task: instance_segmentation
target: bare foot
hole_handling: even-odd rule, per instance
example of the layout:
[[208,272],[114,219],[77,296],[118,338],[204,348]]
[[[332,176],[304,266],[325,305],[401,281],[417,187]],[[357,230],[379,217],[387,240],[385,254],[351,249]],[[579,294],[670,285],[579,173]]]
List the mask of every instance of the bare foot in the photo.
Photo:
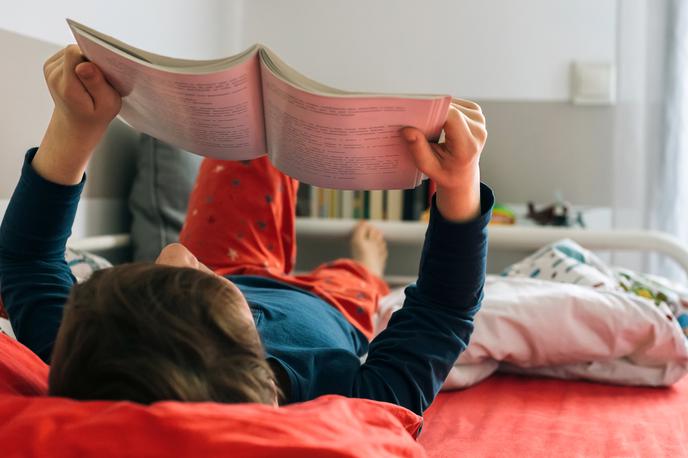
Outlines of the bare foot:
[[353,230],[350,243],[351,245],[352,259],[362,264],[377,276],[382,277],[385,267],[388,254],[387,245],[383,235],[382,231],[365,221],[360,221]]

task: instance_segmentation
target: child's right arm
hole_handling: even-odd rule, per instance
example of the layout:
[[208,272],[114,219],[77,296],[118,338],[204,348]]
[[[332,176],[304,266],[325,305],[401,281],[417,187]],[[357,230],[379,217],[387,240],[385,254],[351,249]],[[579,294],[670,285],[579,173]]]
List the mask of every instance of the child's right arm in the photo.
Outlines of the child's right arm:
[[99,68],[94,64],[86,61],[77,45],[70,45],[49,58],[44,65],[44,75],[55,106],[48,128],[32,163],[32,168],[44,179],[60,185],[75,185],[81,182],[85,171],[95,149],[113,118],[117,115],[121,107],[121,96],[105,79]]
[[0,227],[0,293],[18,339],[45,360],[49,361],[53,345],[61,320],[63,307],[74,280],[64,259],[65,246],[71,230],[84,179],[84,172],[96,146],[110,122],[120,109],[121,97],[107,82],[98,68],[85,60],[77,46],[72,45],[62,50],[46,61],[44,68],[45,77],[55,106],[50,123],[39,148],[30,150],[26,155],[21,177],[10,202]]

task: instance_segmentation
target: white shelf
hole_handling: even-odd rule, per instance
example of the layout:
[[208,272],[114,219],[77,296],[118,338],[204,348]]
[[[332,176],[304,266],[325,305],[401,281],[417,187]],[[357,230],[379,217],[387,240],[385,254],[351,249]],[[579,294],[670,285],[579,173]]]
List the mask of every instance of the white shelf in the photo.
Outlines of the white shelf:
[[[566,238],[571,239],[591,250],[623,250],[659,252],[672,258],[688,273],[688,249],[674,237],[658,231],[636,230],[586,229],[543,226],[494,226],[488,227],[490,249],[534,251],[549,243]],[[341,219],[297,218],[296,225],[297,235],[305,237],[316,237],[322,239],[341,239],[349,236],[357,220]],[[425,222],[393,221],[381,221],[371,220],[372,224],[382,230],[388,242],[422,244],[427,226]]]
[[[326,218],[298,217],[296,223],[297,234],[301,236],[324,238],[339,238],[348,236],[358,220],[352,219]],[[388,241],[400,243],[414,243],[422,240],[428,223],[417,221],[403,221],[373,220],[368,220],[382,230]],[[604,207],[592,207],[579,206],[571,208],[574,216],[580,211],[586,223],[586,229],[574,228],[563,228],[565,230],[610,230],[612,226],[612,216],[611,209]],[[505,235],[510,234],[512,230],[516,231],[533,229],[558,230],[562,228],[551,226],[540,226],[526,218],[527,208],[522,204],[506,204],[515,212],[517,219],[517,224],[513,226],[493,226],[499,231],[506,230]]]
[[[348,237],[359,220],[351,219],[342,219],[310,218],[296,218],[296,232],[298,236],[310,237],[339,239]],[[406,243],[422,242],[427,226],[425,222],[401,221],[369,220],[369,222],[384,232],[385,237],[388,241]]]
[[[672,258],[688,273],[688,249],[675,238],[662,232],[638,230],[604,230],[549,227],[492,226],[488,228],[490,249],[523,250],[536,250],[549,243],[565,238],[571,239],[592,250],[623,250],[659,252]],[[304,218],[297,218],[296,229],[298,235],[304,237],[316,237],[322,239],[337,239],[348,238],[357,220]],[[428,224],[422,222],[373,221],[371,222],[381,229],[389,242],[421,244]],[[100,251],[128,247],[130,243],[130,236],[126,234],[114,234],[69,241],[68,247],[89,251]]]

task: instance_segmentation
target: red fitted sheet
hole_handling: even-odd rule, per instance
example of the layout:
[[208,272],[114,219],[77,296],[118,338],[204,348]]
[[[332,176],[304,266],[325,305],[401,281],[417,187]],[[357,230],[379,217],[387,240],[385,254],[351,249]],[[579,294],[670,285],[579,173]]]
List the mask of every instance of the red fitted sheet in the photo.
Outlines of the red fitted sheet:
[[669,388],[642,388],[614,386],[582,382],[499,375],[465,391],[442,393],[427,412],[420,441],[431,458],[468,456],[477,457],[535,457],[539,456],[574,457],[688,457],[688,378]]

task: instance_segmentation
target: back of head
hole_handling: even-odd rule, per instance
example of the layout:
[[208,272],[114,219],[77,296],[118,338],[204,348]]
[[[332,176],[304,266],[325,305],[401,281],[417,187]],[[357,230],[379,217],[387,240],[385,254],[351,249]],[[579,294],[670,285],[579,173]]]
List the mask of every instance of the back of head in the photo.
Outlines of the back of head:
[[49,394],[85,400],[90,399],[126,400],[147,404],[161,400],[274,403],[275,395],[274,377],[266,359],[255,326],[242,317],[238,309],[242,298],[218,277],[192,269],[149,264],[126,264],[97,272],[87,281],[74,287],[66,306],[52,357],[49,381]]

